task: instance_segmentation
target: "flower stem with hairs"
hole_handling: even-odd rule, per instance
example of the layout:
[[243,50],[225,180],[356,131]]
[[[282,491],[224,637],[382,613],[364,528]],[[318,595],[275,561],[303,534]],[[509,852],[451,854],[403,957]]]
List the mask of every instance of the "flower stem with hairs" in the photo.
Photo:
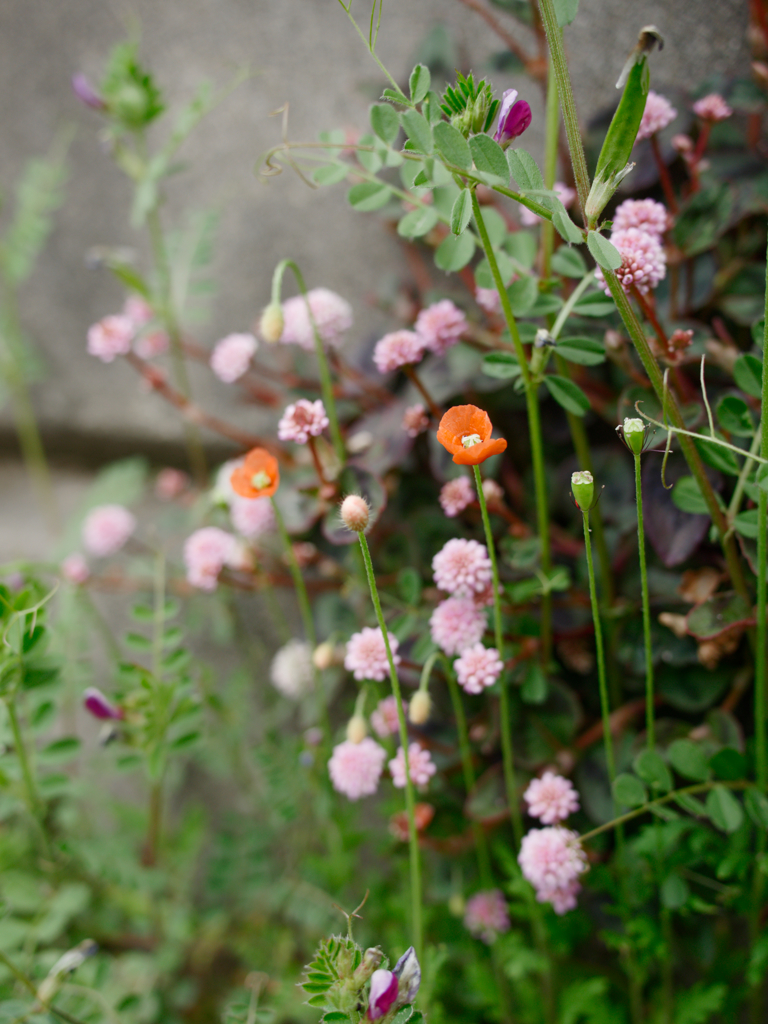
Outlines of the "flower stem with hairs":
[[640,566],[646,677],[646,728],[648,749],[653,750],[655,746],[654,695],[654,676],[649,594],[643,515],[642,481],[641,472],[641,455],[633,451],[635,478],[635,485],[637,516],[638,550]]

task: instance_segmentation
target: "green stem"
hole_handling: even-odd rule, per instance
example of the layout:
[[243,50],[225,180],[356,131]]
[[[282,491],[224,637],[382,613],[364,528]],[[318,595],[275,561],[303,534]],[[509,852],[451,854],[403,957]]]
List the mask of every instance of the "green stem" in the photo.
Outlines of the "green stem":
[[10,695],[5,700],[8,717],[11,727],[16,755],[19,761],[29,810],[39,827],[45,840],[46,846],[50,848],[49,838],[44,823],[44,806],[39,795],[23,737],[16,709],[14,696]]
[[640,454],[633,453],[634,461],[637,516],[638,550],[640,563],[646,676],[646,724],[648,749],[653,750],[655,746],[655,728],[654,677],[649,594],[643,518],[643,507]]
[[421,873],[420,856],[415,819],[415,793],[410,773],[407,726],[398,676],[391,650],[388,631],[382,610],[369,548],[364,533],[360,532],[358,536],[375,613],[384,641],[389,666],[390,680],[398,714],[400,740],[403,751],[405,770],[406,810],[408,818],[409,830],[412,917],[413,943],[418,959],[422,960],[423,944],[421,894]]
[[[0,961],[13,975],[17,980],[31,995],[37,999],[37,988],[32,980],[17,967],[7,956],[1,949],[0,952]],[[49,1003],[43,1003],[38,999],[38,1004],[44,1008],[47,1012],[70,1024],[84,1024],[81,1020],[66,1012],[55,1007]],[[34,1008],[32,1012],[38,1012]]]
[[623,322],[631,338],[653,388],[662,407],[666,406],[671,421],[677,431],[684,456],[705,501],[710,515],[719,535],[729,574],[734,588],[744,600],[751,601],[733,536],[728,535],[728,524],[692,439],[685,434],[685,425],[674,395],[665,391],[663,377],[640,324],[619,281],[613,271],[603,270],[604,277]]
[[[735,517],[739,510],[749,475],[753,468],[753,459],[746,458],[743,465],[726,512],[728,523],[732,524]],[[761,439],[761,434],[759,430],[754,437],[749,450],[749,455],[756,455],[760,451]]]
[[595,634],[599,689],[604,738],[604,745],[609,781],[612,787],[615,776],[615,765],[613,743],[610,725],[610,705],[606,678],[604,649],[600,614],[596,588],[589,523],[589,511],[582,511],[583,525],[591,607]]
[[[518,790],[514,766],[514,753],[511,724],[511,713],[508,690],[507,673],[503,670],[499,681],[500,693],[500,724],[505,785],[512,823],[516,847],[519,847],[523,833],[522,821],[519,804]],[[473,469],[489,556],[491,562],[494,603],[494,630],[495,644],[502,662],[504,662],[504,644],[501,609],[500,583],[496,553],[479,467],[475,465]]]
[[[289,535],[281,511],[273,495],[271,500],[279,533],[285,550],[298,601],[306,638],[314,653],[317,644],[316,632],[309,597],[304,579]],[[312,666],[314,689],[317,696],[319,714],[324,734],[326,745],[330,747],[332,736],[328,708],[322,679],[313,659]]]
[[[554,72],[552,58],[550,57],[548,68],[545,127],[545,147],[544,180],[545,188],[552,189],[556,180],[558,153],[558,138],[560,121],[556,78]],[[548,220],[541,223],[541,276],[546,280],[550,277],[551,259],[554,248],[554,225]]]
[[[536,501],[537,525],[541,549],[541,567],[545,575],[549,575],[551,568],[551,552],[547,506],[546,479],[538,401],[536,392],[517,325],[485,224],[475,190],[471,190],[473,211],[485,254],[499,295],[503,312],[515,349],[524,386],[528,419]],[[544,667],[548,666],[551,656],[552,637],[551,624],[551,594],[548,590],[541,598],[541,660]]]
[[574,97],[562,39],[562,31],[558,25],[553,0],[539,0],[539,6],[550,52],[551,63],[557,83],[558,91],[580,205],[584,213],[590,189],[590,181],[579,126]]

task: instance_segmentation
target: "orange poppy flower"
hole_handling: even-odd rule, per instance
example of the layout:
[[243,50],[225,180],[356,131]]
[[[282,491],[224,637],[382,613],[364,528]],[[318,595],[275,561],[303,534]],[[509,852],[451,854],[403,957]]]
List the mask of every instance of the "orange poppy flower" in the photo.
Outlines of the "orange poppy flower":
[[230,478],[231,485],[235,492],[242,497],[251,498],[268,497],[274,494],[279,484],[279,468],[277,459],[264,448],[254,448],[246,456],[243,464],[234,470]]
[[454,463],[461,465],[477,465],[494,455],[499,454],[507,448],[506,439],[491,439],[492,426],[488,413],[473,405],[451,407],[442,417],[437,433],[437,439],[453,456]]

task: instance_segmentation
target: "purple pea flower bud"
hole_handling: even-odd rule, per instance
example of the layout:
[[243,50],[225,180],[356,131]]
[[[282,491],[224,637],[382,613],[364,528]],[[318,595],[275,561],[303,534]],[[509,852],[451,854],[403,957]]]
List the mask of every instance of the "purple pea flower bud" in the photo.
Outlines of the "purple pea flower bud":
[[498,120],[498,126],[493,139],[506,148],[513,140],[521,135],[529,127],[532,117],[531,109],[528,103],[522,100],[517,100],[518,94],[517,90],[511,89],[503,93]]
[[76,97],[85,105],[94,110],[106,110],[106,105],[102,98],[98,95],[88,79],[84,73],[78,72],[73,75],[71,79],[71,86]]
[[119,720],[123,718],[124,714],[123,710],[115,705],[97,688],[93,687],[89,687],[84,691],[83,700],[84,707],[95,717],[101,720]]
[[404,1005],[412,1003],[419,991],[421,979],[421,969],[413,945],[399,958],[393,970],[398,982],[398,1005]]
[[394,1004],[398,996],[398,977],[390,970],[378,969],[372,974],[367,1015],[369,1020],[374,1021],[386,1015]]

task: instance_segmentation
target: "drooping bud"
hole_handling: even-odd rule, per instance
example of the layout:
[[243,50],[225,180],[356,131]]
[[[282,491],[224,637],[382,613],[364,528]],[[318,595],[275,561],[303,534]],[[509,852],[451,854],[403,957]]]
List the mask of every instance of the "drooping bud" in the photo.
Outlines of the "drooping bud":
[[636,455],[641,455],[645,439],[645,426],[642,420],[638,418],[625,418],[623,425],[623,433],[624,439],[629,449]]
[[411,722],[416,725],[422,725],[427,721],[430,715],[432,703],[428,691],[418,690],[411,698],[409,706],[409,718]]
[[367,734],[367,726],[365,720],[362,715],[354,714],[347,724],[346,734],[348,741],[354,744],[360,744],[365,738]]
[[340,516],[347,529],[358,534],[364,532],[368,525],[370,516],[370,508],[366,500],[361,495],[348,495],[341,504],[340,511]]
[[588,471],[577,471],[572,474],[571,483],[573,497],[577,505],[582,512],[588,512],[592,506],[594,497],[594,482],[592,474]]
[[277,343],[281,338],[284,328],[284,316],[282,307],[280,303],[273,302],[266,306],[261,315],[259,326],[259,333],[265,342],[272,344]]
[[413,946],[411,946],[399,959],[394,967],[393,972],[397,979],[399,986],[397,998],[398,1005],[404,1005],[412,1003],[419,991],[421,979],[421,968]]
[[391,970],[378,969],[372,974],[367,1015],[369,1020],[374,1021],[386,1015],[394,1004],[398,997],[398,978]]
[[334,661],[335,652],[334,645],[329,641],[325,641],[316,647],[312,655],[312,660],[315,667],[320,671],[324,671],[331,667]]
[[89,687],[84,691],[83,698],[83,703],[85,708],[95,717],[101,720],[119,720],[123,718],[124,714],[123,710],[112,703],[98,688],[93,687]]

